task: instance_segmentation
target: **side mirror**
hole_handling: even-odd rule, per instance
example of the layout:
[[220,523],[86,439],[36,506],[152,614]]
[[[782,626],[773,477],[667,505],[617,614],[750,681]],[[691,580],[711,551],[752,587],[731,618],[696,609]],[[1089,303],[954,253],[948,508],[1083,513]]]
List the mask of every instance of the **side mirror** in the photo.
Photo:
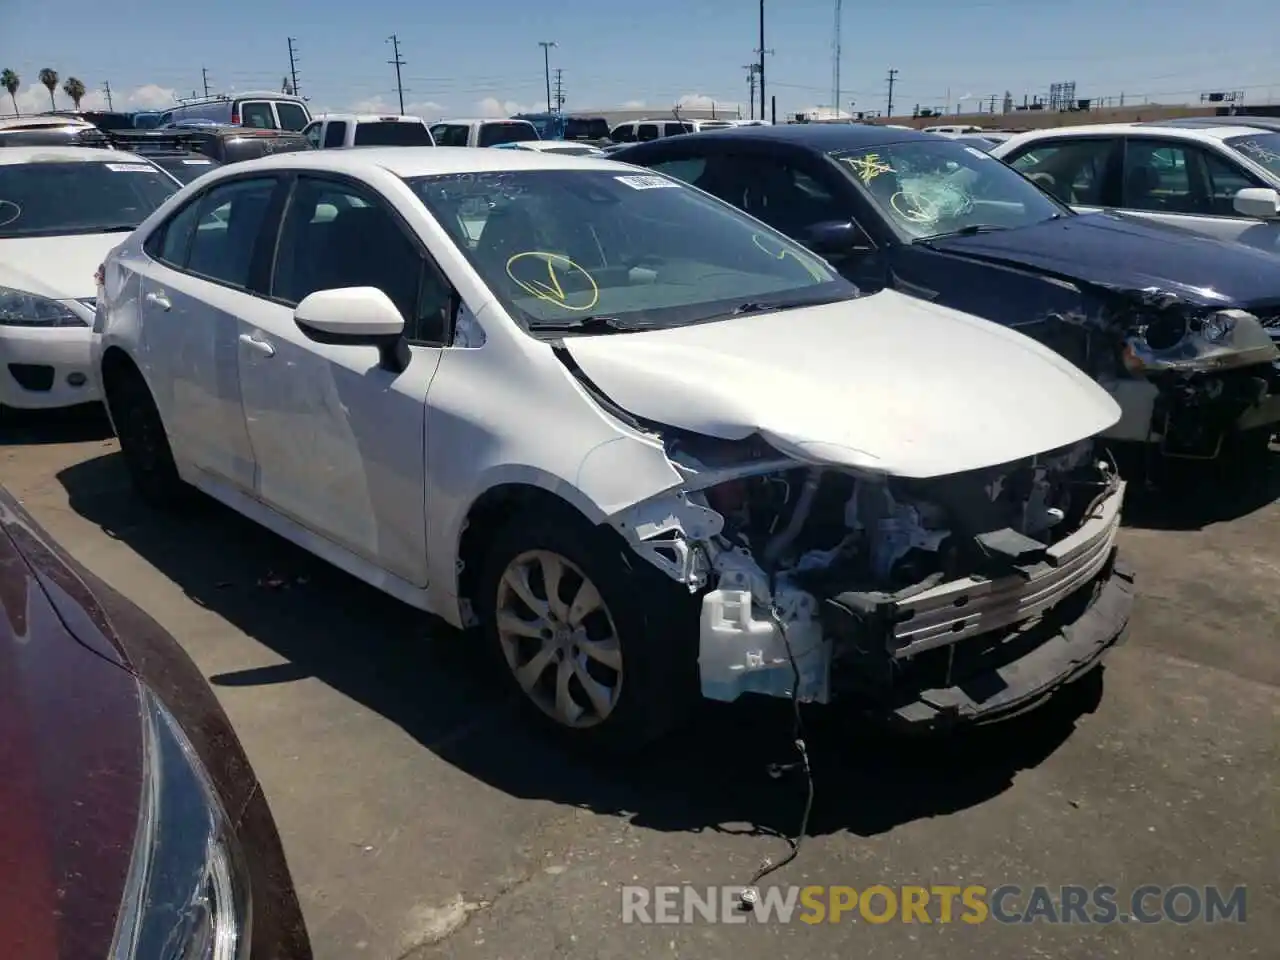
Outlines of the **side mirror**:
[[850,220],[821,222],[804,228],[797,239],[808,248],[821,255],[835,255],[871,251],[874,246],[862,228]]
[[1275,189],[1267,188],[1245,188],[1238,191],[1233,198],[1233,207],[1235,212],[1247,217],[1262,219],[1274,219],[1280,216],[1280,194]]
[[342,346],[373,346],[379,349],[380,365],[394,373],[404,372],[411,358],[404,336],[404,319],[397,307],[383,291],[374,287],[348,287],[316,291],[304,298],[295,309],[294,317],[296,325],[308,338],[318,343]]

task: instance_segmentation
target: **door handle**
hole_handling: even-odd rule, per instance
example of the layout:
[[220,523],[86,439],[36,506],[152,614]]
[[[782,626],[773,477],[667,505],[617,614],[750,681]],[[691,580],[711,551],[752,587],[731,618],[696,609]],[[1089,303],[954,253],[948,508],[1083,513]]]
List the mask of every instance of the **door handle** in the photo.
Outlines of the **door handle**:
[[245,345],[257,351],[267,357],[272,357],[275,353],[275,348],[271,343],[264,340],[257,339],[252,334],[241,334],[238,338],[240,343]]
[[172,308],[172,304],[164,291],[150,291],[145,296],[146,301],[159,307],[164,311],[168,311]]

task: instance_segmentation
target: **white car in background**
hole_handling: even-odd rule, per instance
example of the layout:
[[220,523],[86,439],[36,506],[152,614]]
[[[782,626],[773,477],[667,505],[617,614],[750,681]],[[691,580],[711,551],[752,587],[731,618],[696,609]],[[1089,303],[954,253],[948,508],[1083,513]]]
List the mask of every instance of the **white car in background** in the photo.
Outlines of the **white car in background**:
[[1115,561],[1123,482],[1093,454],[1091,439],[1117,422],[1121,411],[1104,390],[1055,352],[1009,329],[891,291],[863,296],[824,262],[761,222],[677,180],[607,160],[524,151],[444,148],[301,152],[226,166],[202,178],[148,219],[104,264],[97,371],[134,486],[153,503],[178,503],[190,484],[366,582],[455,626],[479,626],[512,684],[541,717],[582,744],[630,747],[668,730],[700,695],[730,701],[747,691],[821,702],[850,693],[870,709],[912,726],[987,720],[1021,709],[1091,669],[1120,636],[1131,605],[1130,577]]
[[1082,213],[1108,209],[1212,237],[1244,243],[1280,254],[1280,132],[1236,123],[1224,116],[1216,127],[1197,122],[1183,126],[1176,121],[1085,125],[1040,130],[1021,134],[999,145],[992,153]]
[[420,117],[404,115],[348,114],[325,114],[313,120],[301,131],[315,149],[378,146],[434,146],[435,142],[425,121]]
[[180,182],[151,162],[127,152],[71,146],[17,146],[0,148],[0,407],[26,409],[62,407],[99,400],[90,368],[90,345],[95,317],[95,272],[108,252],[180,188]]

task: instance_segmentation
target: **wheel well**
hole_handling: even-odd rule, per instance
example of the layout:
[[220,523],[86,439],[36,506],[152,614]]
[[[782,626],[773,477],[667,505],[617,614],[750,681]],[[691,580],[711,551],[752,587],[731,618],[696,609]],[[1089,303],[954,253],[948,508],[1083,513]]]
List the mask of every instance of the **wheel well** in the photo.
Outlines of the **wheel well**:
[[106,348],[101,363],[101,374],[104,393],[109,401],[113,387],[132,377],[145,382],[140,370],[125,350],[115,346]]
[[591,527],[590,521],[573,505],[543,488],[521,483],[509,483],[496,486],[484,492],[475,502],[469,511],[459,542],[458,557],[461,567],[458,577],[458,598],[473,601],[486,549],[500,529],[521,513],[554,512],[564,516],[567,522],[580,521]]

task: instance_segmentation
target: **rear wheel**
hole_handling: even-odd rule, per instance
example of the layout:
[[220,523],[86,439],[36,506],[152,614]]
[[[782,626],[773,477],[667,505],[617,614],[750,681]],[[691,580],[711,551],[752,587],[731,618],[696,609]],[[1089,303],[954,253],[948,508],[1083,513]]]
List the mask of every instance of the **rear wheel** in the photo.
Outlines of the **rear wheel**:
[[490,646],[510,682],[538,718],[571,743],[591,749],[632,750],[656,740],[680,723],[697,699],[697,609],[688,592],[637,557],[621,543],[567,511],[516,519],[494,539],[479,586],[482,621]]
[[191,489],[179,476],[163,424],[151,393],[140,375],[131,371],[119,374],[110,383],[107,389],[107,401],[125,462],[134,488],[144,501],[157,507],[171,507],[186,501]]

